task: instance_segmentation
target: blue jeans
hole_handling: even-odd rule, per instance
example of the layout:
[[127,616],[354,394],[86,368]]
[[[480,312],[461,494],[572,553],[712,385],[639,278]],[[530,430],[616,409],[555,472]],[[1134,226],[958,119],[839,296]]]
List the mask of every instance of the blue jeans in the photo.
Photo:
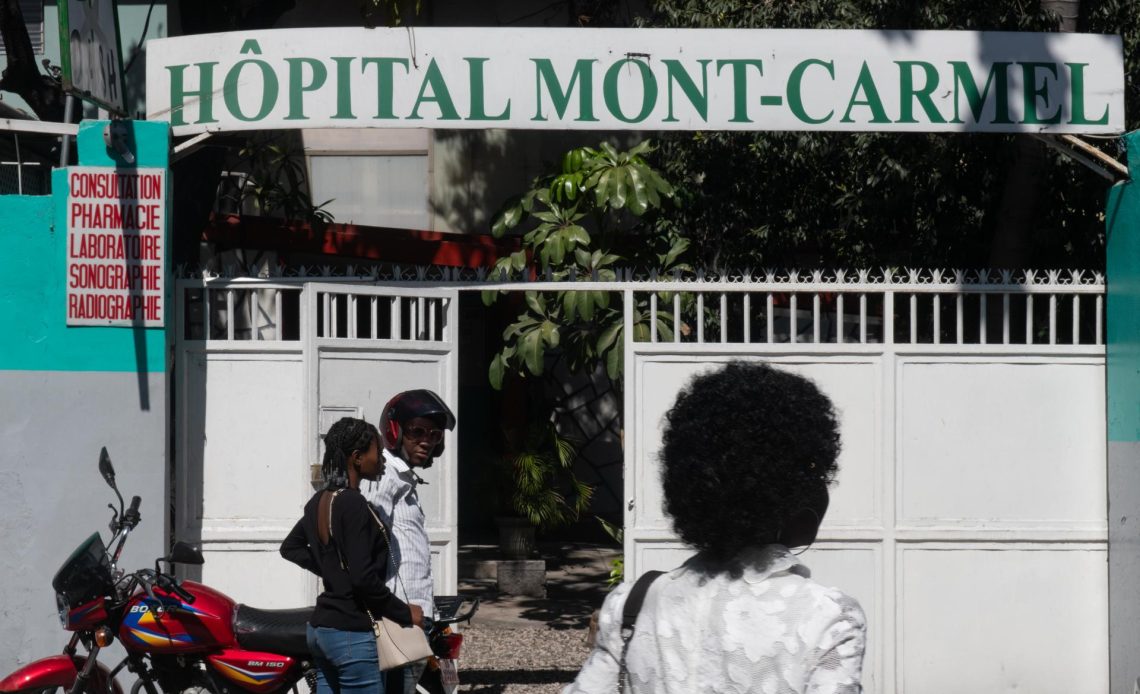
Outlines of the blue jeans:
[[380,672],[374,634],[370,631],[358,632],[308,625],[307,630],[307,643],[317,669],[317,694],[384,694],[385,690],[383,678]]

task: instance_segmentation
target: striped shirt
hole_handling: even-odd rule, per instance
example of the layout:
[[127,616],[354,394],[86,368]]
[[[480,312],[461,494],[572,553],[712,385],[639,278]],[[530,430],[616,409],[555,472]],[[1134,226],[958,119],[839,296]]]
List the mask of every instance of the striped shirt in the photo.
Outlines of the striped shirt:
[[384,450],[386,466],[383,476],[375,482],[362,481],[360,490],[391,531],[393,561],[398,568],[398,577],[390,575],[386,584],[392,592],[409,603],[419,605],[428,617],[434,616],[434,589],[430,540],[426,528],[426,519],[417,494],[417,477],[404,460]]

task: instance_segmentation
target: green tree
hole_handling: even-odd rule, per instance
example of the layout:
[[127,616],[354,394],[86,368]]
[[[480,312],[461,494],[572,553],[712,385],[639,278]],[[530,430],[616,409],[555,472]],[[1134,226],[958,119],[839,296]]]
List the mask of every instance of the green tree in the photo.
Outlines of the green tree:
[[[604,363],[610,379],[619,377],[623,362],[623,316],[620,301],[613,293],[589,288],[589,281],[612,281],[618,278],[614,268],[633,267],[664,273],[686,268],[682,261],[689,242],[656,220],[674,194],[673,188],[645,159],[653,147],[647,140],[624,152],[607,143],[573,149],[563,155],[561,169],[537,177],[528,191],[507,202],[493,221],[492,230],[497,237],[522,224],[522,249],[498,261],[491,275],[492,281],[541,275],[552,281],[585,281],[583,289],[554,292],[526,291],[524,309],[503,334],[504,347],[493,359],[489,369],[490,382],[498,389],[510,372],[520,376],[544,374],[546,350],[559,349],[572,372],[590,372],[597,363]],[[637,305],[633,319],[637,340],[649,337],[649,307]],[[662,312],[657,319],[659,335],[672,336],[671,317]],[[501,292],[487,290],[483,301],[489,305],[498,299]]]
[[[985,266],[993,262],[1008,266],[1103,267],[1103,205],[1108,182],[1028,137],[983,134],[719,133],[674,133],[662,138],[660,158],[664,175],[676,184],[682,204],[671,210],[662,222],[690,237],[704,264],[720,269],[773,266],[874,265]],[[999,0],[981,3],[970,0],[814,0],[807,2],[746,2],[742,0],[654,0],[649,24],[660,27],[736,27],[1048,31],[1059,27],[1055,9],[1071,15],[1076,3]],[[1136,81],[1140,44],[1140,4],[1129,0],[1083,0],[1076,25],[1082,31],[1122,34],[1125,42],[1128,127],[1140,125],[1140,90]],[[1029,242],[1014,242],[1008,252],[996,253],[995,242],[999,230],[1017,224]],[[1117,155],[1115,138],[1100,141],[1110,154]],[[1015,178],[1028,164],[1035,175],[1026,181]]]

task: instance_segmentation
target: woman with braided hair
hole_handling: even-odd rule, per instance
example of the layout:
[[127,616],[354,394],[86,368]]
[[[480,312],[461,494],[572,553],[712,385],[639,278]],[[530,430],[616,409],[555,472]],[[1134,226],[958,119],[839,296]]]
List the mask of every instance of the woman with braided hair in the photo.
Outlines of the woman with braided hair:
[[309,500],[302,516],[279,548],[284,558],[321,577],[324,585],[308,624],[308,644],[318,671],[317,694],[383,694],[384,690],[372,628],[373,619],[387,617],[402,625],[423,625],[422,608],[401,601],[385,586],[389,564],[387,543],[359,488],[362,480],[376,480],[383,472],[384,464],[379,452],[380,435],[375,427],[364,420],[346,417],[333,424],[325,436],[325,452],[322,465],[326,486]]

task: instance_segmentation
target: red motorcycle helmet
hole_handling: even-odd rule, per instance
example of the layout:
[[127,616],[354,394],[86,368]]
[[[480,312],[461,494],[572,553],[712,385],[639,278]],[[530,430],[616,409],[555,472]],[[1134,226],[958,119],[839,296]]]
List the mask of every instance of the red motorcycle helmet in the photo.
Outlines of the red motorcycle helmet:
[[[379,429],[384,439],[385,448],[398,456],[403,443],[403,424],[413,418],[420,417],[431,419],[447,430],[453,430],[456,424],[456,417],[439,395],[428,389],[418,389],[401,392],[392,397],[384,407],[380,420]],[[433,449],[429,458],[424,467],[429,467],[433,459],[441,455],[444,450],[444,443],[442,439]]]

